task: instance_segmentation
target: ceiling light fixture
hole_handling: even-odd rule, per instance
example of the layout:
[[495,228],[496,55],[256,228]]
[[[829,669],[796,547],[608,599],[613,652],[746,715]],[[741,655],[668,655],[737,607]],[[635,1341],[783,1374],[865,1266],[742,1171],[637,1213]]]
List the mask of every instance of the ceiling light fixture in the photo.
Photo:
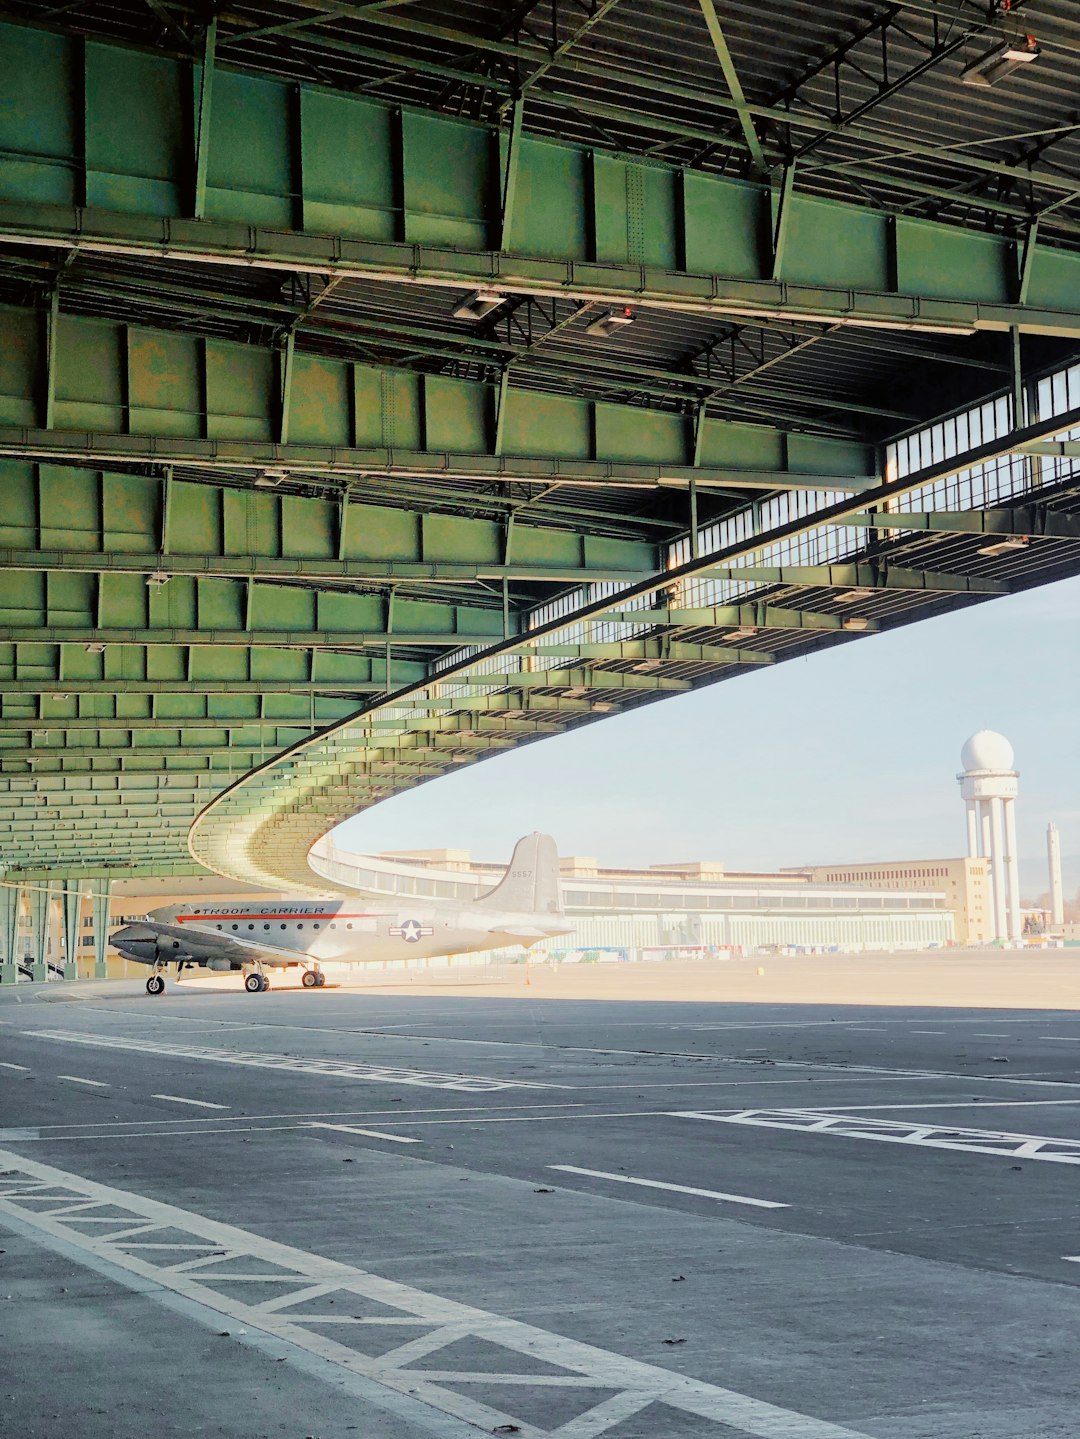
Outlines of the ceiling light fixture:
[[1026,35],[999,44],[969,64],[961,73],[961,82],[967,85],[986,87],[994,85],[1011,74],[1014,70],[1039,58],[1041,51],[1033,35]]
[[1011,536],[979,548],[977,554],[989,557],[995,557],[1009,552],[1021,550],[1028,548],[1029,542],[1028,538],[1023,536]]
[[868,618],[863,616],[851,616],[846,618],[842,622],[842,630],[853,632],[863,632],[867,630],[870,622]]
[[863,587],[857,587],[840,594],[836,597],[838,603],[854,603],[872,597],[874,593],[873,588]]
[[288,473],[285,469],[277,468],[269,468],[263,470],[254,480],[254,486],[261,488],[274,488],[288,478]]
[[482,320],[507,301],[507,297],[496,290],[482,288],[475,291],[453,309],[452,313],[454,318],[465,320]]
[[96,642],[85,645],[85,652],[89,654],[100,654],[105,652],[106,645],[100,642]]
[[658,669],[662,666],[663,661],[658,658],[649,658],[641,661],[633,666],[634,671],[641,673],[646,673],[654,671]]
[[757,635],[758,631],[756,627],[752,626],[742,626],[729,633],[727,637],[728,641],[737,641],[754,637]]
[[611,338],[625,328],[634,323],[635,317],[630,307],[624,307],[621,311],[612,310],[593,321],[586,329],[585,334],[606,339]]
[[159,588],[167,584],[172,576],[162,572],[156,572],[147,576],[146,582],[148,586],[152,587]]

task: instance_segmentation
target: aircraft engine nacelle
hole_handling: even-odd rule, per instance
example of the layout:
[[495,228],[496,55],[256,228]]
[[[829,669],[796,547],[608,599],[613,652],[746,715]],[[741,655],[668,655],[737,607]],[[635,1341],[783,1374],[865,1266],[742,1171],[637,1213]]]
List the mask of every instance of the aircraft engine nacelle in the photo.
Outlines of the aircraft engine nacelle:
[[[126,957],[148,965],[182,962],[205,964],[209,961],[214,946],[210,943],[204,945],[193,935],[185,934],[181,939],[146,924],[131,924],[110,936],[110,944]],[[212,967],[231,968],[230,962],[217,959]]]

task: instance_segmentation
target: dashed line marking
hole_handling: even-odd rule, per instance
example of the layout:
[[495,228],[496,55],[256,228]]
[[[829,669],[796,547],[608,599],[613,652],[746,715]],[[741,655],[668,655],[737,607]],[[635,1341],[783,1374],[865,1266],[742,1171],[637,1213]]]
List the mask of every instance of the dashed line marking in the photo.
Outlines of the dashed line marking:
[[150,1096],[159,1100],[208,1109],[219,1110],[227,1110],[230,1106],[173,1095],[155,1093]]
[[767,1209],[780,1209],[790,1207],[788,1204],[688,1186],[578,1167],[571,1165],[550,1165],[551,1170],[647,1188],[695,1196]]
[[111,1087],[108,1083],[73,1075],[59,1074],[55,1077],[59,1079],[77,1083],[94,1087],[104,1088]]
[[14,1071],[29,1072],[29,1067],[27,1066],[9,1062],[0,1062],[0,1068],[8,1069]]
[[327,1130],[349,1134],[359,1135],[404,1144],[416,1144],[424,1142],[416,1138],[355,1126],[336,1124],[314,1121],[310,1121],[300,1127],[315,1129]]
[[418,1071],[406,1068],[337,1060],[324,1060],[224,1049],[206,1048],[178,1043],[108,1036],[94,1036],[62,1031],[26,1031],[30,1037],[152,1055],[156,1057],[179,1058],[204,1062],[229,1064],[330,1078],[406,1085],[474,1093],[484,1093],[508,1089],[568,1089],[574,1086],[481,1076]]

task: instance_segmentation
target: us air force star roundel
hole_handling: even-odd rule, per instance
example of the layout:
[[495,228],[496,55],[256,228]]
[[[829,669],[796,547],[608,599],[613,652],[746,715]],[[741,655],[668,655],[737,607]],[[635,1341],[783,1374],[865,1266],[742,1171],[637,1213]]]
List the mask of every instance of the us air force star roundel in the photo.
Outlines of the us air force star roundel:
[[433,927],[422,925],[414,919],[405,920],[400,926],[391,926],[389,932],[392,937],[399,937],[410,943],[416,943],[423,937],[433,935]]

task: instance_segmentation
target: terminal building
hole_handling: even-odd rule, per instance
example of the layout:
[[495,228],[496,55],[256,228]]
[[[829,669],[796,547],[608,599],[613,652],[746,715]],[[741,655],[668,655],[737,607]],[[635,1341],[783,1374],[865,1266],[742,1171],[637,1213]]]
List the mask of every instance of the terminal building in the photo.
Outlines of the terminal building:
[[962,857],[942,859],[893,860],[812,866],[802,871],[812,884],[870,886],[889,891],[944,893],[946,906],[953,914],[955,938],[959,945],[986,943],[994,938],[994,922],[989,858]]

